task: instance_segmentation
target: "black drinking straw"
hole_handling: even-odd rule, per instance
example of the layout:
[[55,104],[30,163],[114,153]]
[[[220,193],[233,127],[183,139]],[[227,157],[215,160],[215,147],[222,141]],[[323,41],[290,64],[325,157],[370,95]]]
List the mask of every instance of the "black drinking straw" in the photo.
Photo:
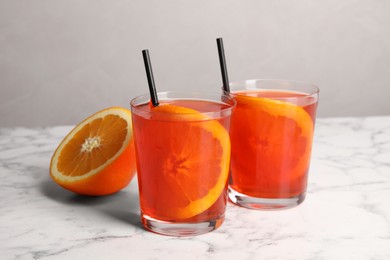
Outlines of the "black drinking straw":
[[145,68],[148,81],[150,95],[151,97],[151,101],[154,107],[158,106],[159,104],[154,80],[150,58],[148,49],[144,49],[146,50],[142,50],[143,57],[144,61]]
[[217,38],[216,40],[218,49],[220,65],[222,77],[223,85],[223,90],[228,93],[230,93],[230,91],[228,75],[224,51],[223,42],[222,38]]

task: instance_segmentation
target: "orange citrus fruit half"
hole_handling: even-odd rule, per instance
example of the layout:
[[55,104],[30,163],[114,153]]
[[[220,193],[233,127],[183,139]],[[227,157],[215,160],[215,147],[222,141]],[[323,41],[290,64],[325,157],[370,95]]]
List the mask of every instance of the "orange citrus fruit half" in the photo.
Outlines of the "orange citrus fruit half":
[[66,189],[79,194],[96,196],[110,194],[118,191],[127,186],[135,174],[136,164],[133,137],[131,112],[126,109],[118,107],[111,107],[98,112],[87,118],[75,127],[65,138],[59,145],[52,157],[50,168],[50,175],[55,182]]
[[[143,153],[148,154],[149,158],[139,158],[139,178],[141,190],[141,202],[143,213],[153,217],[157,215],[160,219],[173,220],[187,219],[197,215],[207,210],[222,196],[226,195],[226,188],[229,171],[230,155],[230,141],[228,132],[218,121],[189,108],[167,104],[152,108],[153,114],[152,119],[143,125],[142,134],[147,138],[154,137],[152,142],[145,141],[143,146],[137,148],[143,150]],[[149,145],[146,143],[154,143]]]
[[[239,192],[254,196],[273,197],[273,192],[280,193],[275,187],[280,187],[280,182],[293,183],[293,181],[304,177],[308,169],[310,160],[314,123],[308,112],[304,108],[288,102],[269,98],[263,98],[238,95],[234,95],[238,105],[233,115],[231,132],[232,144],[232,157],[241,159],[232,162],[232,172],[240,172],[240,176],[248,175],[244,179],[236,175],[234,182],[239,184],[246,189]],[[295,189],[291,185],[290,189]]]

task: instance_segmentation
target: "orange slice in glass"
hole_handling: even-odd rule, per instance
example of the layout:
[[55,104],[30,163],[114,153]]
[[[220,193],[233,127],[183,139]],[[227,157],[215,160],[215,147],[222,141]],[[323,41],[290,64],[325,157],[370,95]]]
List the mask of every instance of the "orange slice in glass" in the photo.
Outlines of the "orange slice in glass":
[[252,196],[265,197],[279,196],[282,191],[278,191],[281,182],[292,183],[295,179],[302,178],[306,173],[309,166],[313,132],[313,121],[309,114],[302,107],[286,102],[274,99],[235,95],[237,106],[233,115],[234,127],[231,128],[231,137],[235,140],[232,145],[232,157],[241,159],[232,163],[232,172],[240,172],[240,175],[248,174],[248,178],[240,178],[236,174],[236,179],[243,190],[239,191]]
[[136,166],[131,117],[131,112],[127,109],[116,107],[111,107],[98,112],[84,120],[73,129],[59,145],[52,157],[50,168],[50,175],[55,182],[66,189],[79,194],[88,195],[104,195],[116,192],[127,186],[133,177],[135,173]]
[[153,108],[153,120],[149,121],[150,125],[143,125],[142,134],[147,138],[153,138],[153,145],[145,145],[152,142],[145,141],[143,146],[137,148],[142,149],[144,154],[149,154],[150,158],[138,158],[142,164],[142,171],[140,177],[141,204],[145,214],[152,216],[157,216],[161,219],[172,220],[188,219],[209,209],[225,192],[229,172],[230,154],[230,141],[228,132],[218,121],[189,108],[166,104]]

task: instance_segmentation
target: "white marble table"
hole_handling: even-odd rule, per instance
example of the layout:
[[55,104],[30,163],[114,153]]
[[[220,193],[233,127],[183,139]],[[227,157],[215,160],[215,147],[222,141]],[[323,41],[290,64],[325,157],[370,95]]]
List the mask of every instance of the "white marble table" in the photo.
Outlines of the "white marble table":
[[95,198],[77,196],[59,187],[50,179],[48,171],[50,159],[55,148],[71,127],[59,127],[34,129],[18,128],[0,128],[0,259],[207,259],[390,259],[390,117],[318,119],[309,182],[307,198],[301,205],[295,208],[281,211],[254,211],[228,204],[225,223],[217,230],[201,236],[186,238],[176,238],[157,235],[146,231],[140,226],[136,179],[124,190],[112,196]]

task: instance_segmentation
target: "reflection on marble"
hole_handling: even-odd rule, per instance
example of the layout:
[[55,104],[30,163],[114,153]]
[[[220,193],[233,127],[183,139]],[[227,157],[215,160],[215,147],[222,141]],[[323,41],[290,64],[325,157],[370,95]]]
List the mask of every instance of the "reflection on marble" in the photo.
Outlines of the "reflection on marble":
[[124,190],[108,197],[96,198],[77,196],[61,188],[52,182],[48,173],[50,158],[56,147],[71,127],[33,128],[0,128],[0,245],[1,259],[111,259],[119,258],[152,259],[202,259],[207,258],[224,259],[390,259],[390,117],[370,117],[366,118],[340,118],[318,119],[306,201],[296,208],[279,211],[259,211],[243,209],[229,203],[225,222],[218,230],[201,236],[186,238],[177,238],[158,235],[145,231],[140,224],[139,217],[137,185],[135,180]]

